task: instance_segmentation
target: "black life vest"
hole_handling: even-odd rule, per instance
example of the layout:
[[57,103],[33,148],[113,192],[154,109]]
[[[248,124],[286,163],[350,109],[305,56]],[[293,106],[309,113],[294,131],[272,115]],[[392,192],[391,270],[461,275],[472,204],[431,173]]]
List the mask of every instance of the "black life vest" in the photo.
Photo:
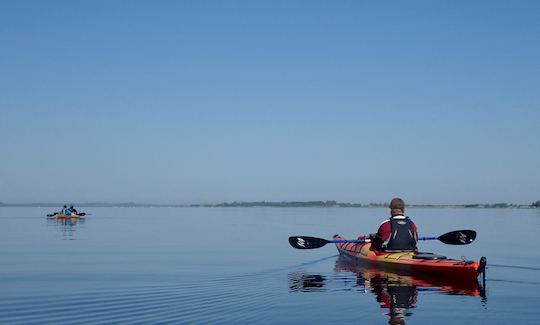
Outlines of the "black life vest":
[[414,230],[412,221],[407,216],[403,219],[399,218],[399,220],[393,217],[389,219],[391,224],[391,232],[390,236],[382,245],[382,249],[386,251],[412,251],[416,250],[416,246],[417,240]]

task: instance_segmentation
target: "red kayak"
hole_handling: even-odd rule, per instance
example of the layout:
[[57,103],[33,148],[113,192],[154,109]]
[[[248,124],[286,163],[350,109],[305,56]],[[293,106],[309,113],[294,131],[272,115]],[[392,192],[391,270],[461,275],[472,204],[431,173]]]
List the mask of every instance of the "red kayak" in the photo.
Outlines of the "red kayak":
[[[352,243],[336,243],[336,247],[341,255],[358,261],[365,261],[371,265],[396,269],[413,273],[427,273],[440,276],[448,276],[454,278],[463,278],[476,279],[477,276],[484,271],[486,263],[485,257],[482,257],[479,262],[467,260],[463,260],[447,259],[446,257],[430,253],[408,252],[384,252],[372,250],[370,242],[356,243]],[[333,240],[347,240],[338,235],[334,235]]]
[[461,278],[443,277],[423,272],[419,272],[412,274],[408,272],[392,271],[384,270],[380,267],[369,266],[369,262],[361,260],[352,260],[341,255],[336,262],[334,270],[337,272],[351,272],[357,274],[357,278],[366,280],[371,286],[382,284],[396,286],[411,286],[427,288],[435,288],[441,292],[456,295],[479,296],[485,298],[485,282],[482,286],[476,278],[467,279]]

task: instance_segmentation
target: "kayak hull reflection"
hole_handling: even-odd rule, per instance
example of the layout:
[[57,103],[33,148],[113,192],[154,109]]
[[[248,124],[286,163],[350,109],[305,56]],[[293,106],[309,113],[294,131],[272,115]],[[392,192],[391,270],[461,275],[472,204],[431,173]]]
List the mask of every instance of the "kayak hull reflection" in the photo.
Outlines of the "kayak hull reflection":
[[369,261],[353,259],[348,256],[341,255],[336,262],[334,271],[339,272],[351,272],[356,274],[364,280],[369,280],[372,286],[381,283],[403,286],[413,286],[421,288],[433,288],[440,292],[455,295],[478,296],[485,298],[485,284],[483,285],[475,278],[456,278],[439,276],[425,272],[415,273],[404,271],[393,270],[383,267],[375,267]]

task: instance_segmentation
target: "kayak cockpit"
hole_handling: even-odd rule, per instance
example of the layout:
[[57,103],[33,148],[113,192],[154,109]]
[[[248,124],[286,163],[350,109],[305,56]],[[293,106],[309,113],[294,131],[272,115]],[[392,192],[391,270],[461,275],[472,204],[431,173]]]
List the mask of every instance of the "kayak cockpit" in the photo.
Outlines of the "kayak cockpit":
[[420,252],[413,255],[412,256],[413,259],[435,260],[443,260],[448,258],[445,256],[432,253],[422,252]]

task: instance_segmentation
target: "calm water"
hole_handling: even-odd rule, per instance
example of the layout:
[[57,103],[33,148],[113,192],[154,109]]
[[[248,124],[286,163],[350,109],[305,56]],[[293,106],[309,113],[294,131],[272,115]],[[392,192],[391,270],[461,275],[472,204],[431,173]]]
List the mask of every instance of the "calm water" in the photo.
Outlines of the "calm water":
[[258,323],[283,324],[343,322],[369,324],[405,323],[410,324],[506,324],[512,322],[537,325],[540,315],[540,253],[537,235],[540,231],[540,210],[493,209],[409,209],[408,214],[416,221],[421,236],[436,236],[448,231],[465,228],[478,230],[478,239],[470,246],[448,246],[436,241],[422,242],[419,249],[458,258],[462,256],[472,259],[488,256],[485,295],[483,288],[468,287],[364,269],[339,259],[332,244],[316,250],[295,250],[288,245],[287,238],[291,235],[306,235],[329,238],[336,233],[349,237],[374,232],[387,213],[386,209],[176,208],[93,208],[84,210],[92,215],[77,223],[62,223],[44,218],[49,208],[0,208],[0,324],[25,324],[188,323],[193,324]]

